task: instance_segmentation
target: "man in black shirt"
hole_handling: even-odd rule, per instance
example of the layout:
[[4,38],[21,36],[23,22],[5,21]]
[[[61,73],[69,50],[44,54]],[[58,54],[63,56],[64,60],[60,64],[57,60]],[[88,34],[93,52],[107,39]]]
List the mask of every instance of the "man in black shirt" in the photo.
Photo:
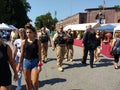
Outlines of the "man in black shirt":
[[83,40],[84,52],[82,63],[85,64],[86,64],[87,54],[88,56],[88,50],[90,53],[90,67],[93,68],[94,55],[94,51],[96,48],[96,40],[95,42],[96,35],[95,30],[91,28],[91,25],[87,26],[89,27],[86,31],[83,37]]

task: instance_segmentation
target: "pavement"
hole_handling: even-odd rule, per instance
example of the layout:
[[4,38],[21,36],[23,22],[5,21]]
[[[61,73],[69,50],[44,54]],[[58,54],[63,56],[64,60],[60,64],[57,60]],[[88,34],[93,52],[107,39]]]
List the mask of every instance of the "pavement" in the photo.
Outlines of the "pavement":
[[[67,63],[64,59],[63,64],[64,72],[60,72],[57,70],[56,59],[56,52],[54,51],[52,51],[51,47],[49,47],[48,54],[48,59],[47,63],[43,65],[42,70],[39,75],[39,90],[120,90],[120,66],[119,69],[114,69],[113,62],[113,58],[108,58],[102,55],[100,55],[99,59],[100,60],[94,63],[95,68],[90,68],[89,61],[89,55],[88,57],[87,64],[86,66],[82,64],[81,63],[83,52],[82,53],[82,48],[77,46],[74,46],[74,57],[73,62],[68,61]],[[26,90],[25,88],[25,84],[24,77],[23,75],[22,82],[22,90]],[[12,88],[12,90],[15,90],[17,84],[15,83],[18,83],[13,81]]]

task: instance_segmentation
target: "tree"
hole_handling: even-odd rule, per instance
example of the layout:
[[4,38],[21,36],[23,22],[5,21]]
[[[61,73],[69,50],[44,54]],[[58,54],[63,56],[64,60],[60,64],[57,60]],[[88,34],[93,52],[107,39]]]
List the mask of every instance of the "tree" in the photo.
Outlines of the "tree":
[[36,17],[35,24],[36,29],[39,29],[43,27],[44,26],[50,29],[50,30],[54,30],[55,28],[55,23],[58,22],[57,18],[55,18],[53,19],[50,12],[46,13],[45,15],[43,15]]
[[119,12],[120,12],[120,5],[116,5],[114,6],[116,11]]
[[30,22],[30,20],[28,16],[27,17],[27,13],[31,8],[28,2],[25,1],[27,0],[0,0],[0,23],[5,22],[3,23],[12,24],[19,28],[21,27],[25,27],[23,26],[28,22]]
[[103,9],[103,5],[99,5],[98,7],[101,11]]

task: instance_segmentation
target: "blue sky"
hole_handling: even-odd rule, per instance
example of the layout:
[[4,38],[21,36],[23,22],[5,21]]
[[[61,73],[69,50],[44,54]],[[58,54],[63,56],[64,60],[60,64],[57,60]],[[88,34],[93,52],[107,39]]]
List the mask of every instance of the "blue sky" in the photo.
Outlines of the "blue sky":
[[[37,16],[43,15],[49,12],[51,13],[53,18],[55,17],[55,12],[56,10],[57,14],[56,16],[58,20],[61,20],[73,15],[78,13],[81,12],[85,12],[84,10],[88,8],[98,8],[99,5],[103,5],[104,0],[27,0],[27,2],[29,2],[31,6],[31,9],[29,13],[28,11],[28,15],[31,20],[32,20],[32,24],[34,25],[35,20]],[[120,5],[120,0],[105,0],[105,6],[108,7],[112,7],[116,5]]]

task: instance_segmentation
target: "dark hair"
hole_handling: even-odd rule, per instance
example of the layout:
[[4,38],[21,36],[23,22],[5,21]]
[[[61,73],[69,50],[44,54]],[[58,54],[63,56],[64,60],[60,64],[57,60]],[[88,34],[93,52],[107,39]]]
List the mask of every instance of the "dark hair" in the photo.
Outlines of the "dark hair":
[[26,31],[28,29],[30,29],[35,35],[35,37],[37,37],[37,33],[36,29],[31,25],[33,24],[27,23],[25,26]]

